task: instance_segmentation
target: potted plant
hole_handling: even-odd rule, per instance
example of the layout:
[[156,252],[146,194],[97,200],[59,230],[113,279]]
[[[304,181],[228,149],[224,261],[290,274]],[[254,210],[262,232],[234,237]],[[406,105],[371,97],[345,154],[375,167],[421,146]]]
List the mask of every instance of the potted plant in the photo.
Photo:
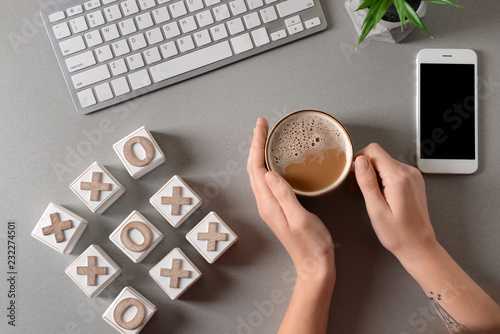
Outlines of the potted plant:
[[[425,15],[427,2],[432,2],[442,4],[451,5],[457,7],[463,7],[453,3],[449,0],[347,0],[345,4],[347,10],[356,28],[359,35],[358,46],[367,37],[371,39],[396,43],[408,35],[415,26],[419,28],[431,36],[421,19]],[[410,23],[409,27],[406,26]]]

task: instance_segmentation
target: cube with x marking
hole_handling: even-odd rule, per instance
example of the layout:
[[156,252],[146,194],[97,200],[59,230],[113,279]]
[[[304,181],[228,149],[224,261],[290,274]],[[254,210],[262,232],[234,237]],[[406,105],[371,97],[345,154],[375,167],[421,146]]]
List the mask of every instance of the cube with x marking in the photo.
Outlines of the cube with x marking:
[[66,254],[70,253],[80,238],[88,224],[86,220],[60,205],[54,203],[50,203],[31,233],[32,237],[61,253]]
[[169,253],[150,270],[149,274],[155,281],[167,294],[173,300],[178,298],[202,276],[202,274],[199,270],[181,250],[180,248],[175,248]]
[[96,296],[104,289],[120,274],[122,270],[100,246],[92,244],[71,264],[66,268],[65,272],[87,295],[92,298]]
[[109,171],[97,162],[95,162],[80,175],[76,180],[71,183],[70,188],[85,204],[92,212],[101,214],[125,192],[125,188],[113,177]]

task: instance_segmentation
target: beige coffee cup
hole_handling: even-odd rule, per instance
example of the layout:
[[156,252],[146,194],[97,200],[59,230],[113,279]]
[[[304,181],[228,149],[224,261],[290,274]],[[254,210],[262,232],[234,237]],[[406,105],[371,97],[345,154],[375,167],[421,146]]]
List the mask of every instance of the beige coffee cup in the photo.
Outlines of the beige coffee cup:
[[278,173],[288,181],[296,194],[304,196],[317,196],[322,195],[338,187],[345,179],[350,171],[353,160],[353,148],[351,139],[345,127],[334,117],[324,112],[315,110],[300,110],[287,115],[277,122],[271,130],[267,138],[265,148],[265,159],[267,168]]

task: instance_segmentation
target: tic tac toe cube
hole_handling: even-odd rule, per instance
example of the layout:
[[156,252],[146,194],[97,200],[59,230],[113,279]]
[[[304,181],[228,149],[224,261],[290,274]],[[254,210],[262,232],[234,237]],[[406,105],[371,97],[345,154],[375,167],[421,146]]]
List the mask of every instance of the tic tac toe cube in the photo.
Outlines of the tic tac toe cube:
[[201,199],[179,176],[175,175],[155,194],[151,197],[150,202],[174,228],[179,227],[202,203]]
[[113,281],[122,271],[120,267],[104,252],[100,246],[92,244],[71,264],[67,267],[65,271],[68,276],[91,298],[95,297]]
[[202,274],[199,270],[179,248],[175,248],[169,253],[149,271],[150,275],[156,282],[167,294],[173,301],[178,298],[202,276]]
[[186,238],[209,263],[213,263],[230,247],[238,240],[238,237],[216,213],[212,211],[195,226],[186,236]]
[[125,192],[125,188],[113,177],[109,171],[97,162],[95,162],[80,175],[76,180],[71,183],[70,188],[87,206],[93,213],[101,214]]
[[160,148],[147,128],[148,127],[143,126],[127,136],[113,145],[115,151],[131,176],[135,179],[137,179],[154,169],[166,161],[165,156]]
[[126,334],[135,334],[140,332],[151,318],[157,312],[157,307],[138,292],[131,287],[126,286],[115,299],[102,316],[104,320],[121,333]]
[[141,262],[163,238],[163,234],[140,213],[135,209],[112,233],[108,238],[135,263]]
[[36,225],[31,234],[35,238],[48,246],[63,254],[69,254],[72,250],[80,238],[88,223],[86,220],[60,205],[51,202]]

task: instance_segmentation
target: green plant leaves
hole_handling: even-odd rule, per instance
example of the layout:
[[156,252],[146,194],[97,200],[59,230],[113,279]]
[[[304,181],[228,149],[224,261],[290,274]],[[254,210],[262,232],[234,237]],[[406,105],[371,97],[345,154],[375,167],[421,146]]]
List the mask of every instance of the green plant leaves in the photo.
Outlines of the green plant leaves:
[[[392,4],[395,6],[400,18],[402,32],[404,29],[408,21],[414,24],[420,29],[426,33],[432,38],[431,34],[429,32],[414,9],[410,6],[406,0],[364,0],[363,3],[355,10],[358,11],[364,9],[368,9],[366,17],[362,25],[362,30],[356,47],[356,49],[365,38],[375,27],[382,18]],[[449,0],[421,0],[424,1],[448,5],[463,8],[462,6],[455,4]]]
[[449,5],[454,6],[459,8],[463,8],[463,6],[455,4],[448,0],[423,0],[423,1],[436,3]]

